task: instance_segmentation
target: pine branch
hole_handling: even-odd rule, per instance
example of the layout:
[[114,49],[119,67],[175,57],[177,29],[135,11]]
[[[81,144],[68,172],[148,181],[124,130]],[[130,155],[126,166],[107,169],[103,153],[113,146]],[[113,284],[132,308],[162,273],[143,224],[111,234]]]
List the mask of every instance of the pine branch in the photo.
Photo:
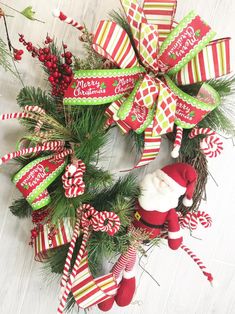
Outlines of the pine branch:
[[13,69],[12,62],[12,58],[11,54],[8,50],[7,46],[4,41],[0,38],[0,66],[6,71],[8,71],[12,73],[15,77],[19,78],[18,73]]
[[20,107],[24,107],[28,105],[33,106],[37,105],[38,106],[44,109],[46,112],[57,120],[64,124],[64,117],[63,113],[57,111],[57,105],[53,98],[48,95],[45,91],[41,90],[41,88],[29,87],[24,87],[20,92],[17,97],[17,102]]
[[19,218],[27,218],[31,216],[32,212],[32,208],[26,200],[27,199],[22,198],[21,199],[15,200],[11,206],[9,207],[11,212],[13,215],[18,217]]

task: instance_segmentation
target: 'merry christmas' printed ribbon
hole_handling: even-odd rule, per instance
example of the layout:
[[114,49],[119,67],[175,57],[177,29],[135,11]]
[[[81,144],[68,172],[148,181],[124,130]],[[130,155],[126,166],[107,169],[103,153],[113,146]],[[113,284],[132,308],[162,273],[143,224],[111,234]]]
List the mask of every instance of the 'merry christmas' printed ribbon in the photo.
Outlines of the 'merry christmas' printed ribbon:
[[[107,70],[99,70],[99,74],[90,70],[80,72],[81,77],[71,83],[64,100],[64,104],[102,104],[113,101],[106,113],[110,122],[115,121],[126,134],[131,128],[138,133],[145,132],[145,145],[141,161],[135,167],[143,165],[154,159],[159,150],[162,135],[172,131],[174,122],[184,128],[192,128],[198,123],[212,110],[218,106],[220,100],[216,91],[207,84],[203,84],[198,97],[194,98],[182,92],[175,84],[172,79],[181,84],[187,84],[214,78],[230,72],[229,55],[229,39],[222,39],[210,42],[215,34],[208,25],[197,15],[192,10],[174,29],[173,22],[176,6],[176,0],[163,1],[155,0],[144,0],[143,10],[138,4],[137,0],[121,0],[129,24],[131,29],[135,46],[134,51],[129,38],[124,30],[114,22],[108,21],[100,21],[94,36],[93,47],[98,53],[112,61],[121,69],[110,70],[108,79]],[[118,87],[120,83],[118,79],[113,81],[112,77],[124,71],[137,70],[139,67],[139,73],[132,85],[122,92],[115,93],[110,84]],[[71,98],[71,89],[80,86],[87,86],[79,95],[75,95]],[[151,149],[149,145],[150,138],[157,146],[149,159],[149,153]],[[98,89],[88,85],[97,80]],[[139,65],[144,65],[146,71]],[[153,73],[147,74],[150,70]]]

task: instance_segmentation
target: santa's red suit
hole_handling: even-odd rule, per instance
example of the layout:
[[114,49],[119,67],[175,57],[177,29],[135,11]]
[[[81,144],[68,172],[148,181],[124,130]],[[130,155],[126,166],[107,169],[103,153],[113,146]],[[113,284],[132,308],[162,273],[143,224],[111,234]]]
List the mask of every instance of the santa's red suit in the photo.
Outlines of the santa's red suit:
[[174,208],[166,212],[160,212],[156,210],[152,211],[147,211],[142,208],[138,201],[136,204],[136,210],[134,215],[135,219],[133,225],[137,228],[143,229],[149,233],[150,238],[154,238],[158,236],[163,228],[165,223],[168,222],[168,243],[170,248],[175,250],[180,246],[182,242],[182,238],[180,230],[180,226],[178,220],[178,216]]

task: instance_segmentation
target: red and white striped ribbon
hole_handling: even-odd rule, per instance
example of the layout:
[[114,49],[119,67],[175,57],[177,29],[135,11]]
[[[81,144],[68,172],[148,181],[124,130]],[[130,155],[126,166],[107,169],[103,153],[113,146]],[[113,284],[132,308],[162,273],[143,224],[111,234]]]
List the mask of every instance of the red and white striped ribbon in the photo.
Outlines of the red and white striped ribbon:
[[[60,299],[60,303],[56,313],[62,314],[64,310],[67,299],[70,292],[77,273],[79,268],[80,263],[85,253],[86,249],[86,244],[89,238],[89,230],[90,226],[97,231],[105,231],[111,235],[115,234],[119,229],[116,228],[115,224],[110,225],[106,230],[101,229],[106,225],[106,219],[103,220],[103,224],[96,222],[101,218],[102,213],[95,210],[91,205],[87,204],[83,204],[82,206],[77,209],[77,221],[75,225],[74,234],[70,246],[66,260],[61,282],[62,291],[62,295]],[[76,241],[79,234],[79,230],[80,224],[83,230],[83,237],[81,245],[72,270],[69,276],[69,269],[70,271],[72,257]],[[105,211],[104,216],[109,218]],[[115,217],[112,215],[113,219]],[[81,220],[79,219],[81,215]]]
[[217,157],[222,152],[223,148],[223,143],[222,141],[216,133],[209,128],[193,128],[189,135],[190,140],[191,139],[198,135],[206,135],[206,137],[201,140],[200,143],[200,148],[204,154],[210,158]]
[[61,11],[59,9],[55,9],[54,11],[53,9],[53,13],[54,17],[58,18],[62,21],[74,27],[80,31],[83,32],[85,29],[85,27],[73,19],[67,16]]
[[120,256],[118,260],[115,264],[112,270],[112,272],[115,278],[118,279],[123,271],[132,271],[134,267],[136,260],[137,255],[136,250],[134,247],[130,246],[128,249],[128,251]]
[[176,126],[176,135],[175,140],[173,145],[173,149],[171,153],[172,158],[178,158],[183,136],[183,128],[179,126]]
[[[12,159],[28,154],[41,152],[46,151],[58,151],[58,152],[62,150],[64,146],[64,142],[62,141],[58,141],[54,140],[56,141],[49,141],[44,143],[44,144],[33,147],[26,148],[10,153],[7,154],[0,158],[0,165],[3,163],[7,162]],[[63,157],[62,155],[61,159]]]
[[204,228],[206,228],[211,227],[212,223],[212,219],[208,214],[203,211],[199,211],[197,212],[190,212],[185,215],[187,216],[181,216],[179,217],[179,221],[181,228],[187,228],[191,230],[196,230],[198,225],[198,220]]

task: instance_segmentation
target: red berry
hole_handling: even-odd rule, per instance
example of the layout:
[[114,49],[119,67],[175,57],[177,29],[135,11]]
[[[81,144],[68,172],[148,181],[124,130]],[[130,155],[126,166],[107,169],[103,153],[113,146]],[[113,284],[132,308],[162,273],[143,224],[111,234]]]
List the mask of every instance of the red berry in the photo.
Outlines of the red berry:
[[22,50],[18,50],[18,54],[21,55],[25,52]]
[[66,61],[66,64],[70,65],[72,62],[72,60],[70,59],[66,59],[65,63]]
[[45,60],[45,56],[41,54],[40,54],[38,59],[40,60],[38,61],[44,62]]
[[43,51],[45,54],[49,54],[50,50],[49,48],[43,48]]
[[54,83],[54,77],[53,76],[49,76],[48,80],[52,83]]
[[23,43],[22,42],[24,41],[23,38],[20,37],[19,40],[19,42]]
[[71,59],[70,58],[72,57],[72,53],[68,51],[65,53],[65,58]]
[[28,44],[26,48],[28,51],[32,51],[32,47],[29,45]]
[[14,54],[14,59],[18,61],[22,59],[22,57],[20,55],[16,54]]
[[63,48],[66,49],[68,46],[65,44],[63,44]]
[[45,64],[45,65],[47,68],[51,68],[52,67],[52,63],[49,61],[48,60]]

